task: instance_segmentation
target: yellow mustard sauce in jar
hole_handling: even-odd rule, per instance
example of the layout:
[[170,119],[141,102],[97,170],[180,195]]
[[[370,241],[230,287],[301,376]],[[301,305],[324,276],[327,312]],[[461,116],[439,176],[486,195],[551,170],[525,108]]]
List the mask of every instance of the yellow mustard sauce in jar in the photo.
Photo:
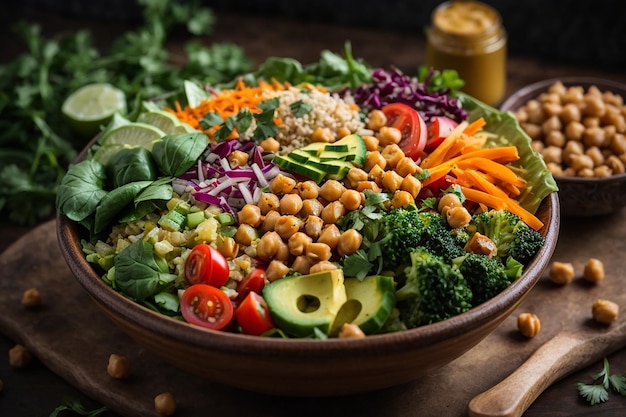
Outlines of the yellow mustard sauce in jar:
[[506,53],[507,36],[498,12],[486,4],[474,1],[451,1],[440,4],[432,13],[430,26],[427,31],[426,64],[436,69],[454,69],[465,82],[463,91],[490,105],[496,105],[503,99],[506,88]]

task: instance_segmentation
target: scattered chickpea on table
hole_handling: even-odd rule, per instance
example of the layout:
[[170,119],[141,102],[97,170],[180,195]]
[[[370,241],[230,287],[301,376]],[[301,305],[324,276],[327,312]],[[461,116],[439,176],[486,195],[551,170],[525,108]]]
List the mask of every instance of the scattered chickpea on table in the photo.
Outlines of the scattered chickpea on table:
[[592,305],[592,313],[593,319],[597,322],[604,324],[610,324],[616,320],[619,314],[619,306],[615,303],[611,301],[602,299],[597,299]]
[[518,329],[525,337],[529,338],[533,338],[539,333],[541,329],[541,325],[539,317],[537,315],[530,313],[522,313],[518,315],[517,322]]

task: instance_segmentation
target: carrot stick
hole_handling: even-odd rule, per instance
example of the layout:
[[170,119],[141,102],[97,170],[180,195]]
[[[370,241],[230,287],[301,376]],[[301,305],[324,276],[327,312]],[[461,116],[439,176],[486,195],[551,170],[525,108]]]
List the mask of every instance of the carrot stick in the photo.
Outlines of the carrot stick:
[[458,161],[456,165],[462,169],[475,169],[489,174],[497,179],[519,187],[523,186],[526,183],[505,165],[495,162],[490,159],[482,157],[470,157]]
[[486,125],[486,122],[483,117],[480,117],[480,118],[469,124],[463,131],[466,135],[471,136],[478,132],[482,127]]
[[439,165],[446,160],[446,156],[449,150],[456,142],[460,137],[463,131],[467,125],[467,122],[462,122],[422,161],[420,165],[424,168],[428,168]]

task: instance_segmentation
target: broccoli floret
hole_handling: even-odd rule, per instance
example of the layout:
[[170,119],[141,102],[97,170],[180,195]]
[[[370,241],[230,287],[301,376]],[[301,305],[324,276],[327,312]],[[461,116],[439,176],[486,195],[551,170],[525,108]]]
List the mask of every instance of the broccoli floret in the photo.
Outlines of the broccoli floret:
[[411,265],[405,269],[406,281],[396,292],[396,299],[401,319],[407,327],[411,328],[444,320],[466,311],[472,307],[472,291],[467,282],[458,269],[447,263],[443,257],[435,255],[424,247],[417,247],[410,253]]
[[491,258],[486,255],[473,253],[468,254],[455,260],[458,265],[459,271],[464,277],[471,289],[473,294],[472,305],[475,306],[484,302],[494,297],[510,285],[512,281],[507,273],[505,264],[502,263],[498,257]]
[[538,232],[531,228],[525,223],[515,214],[504,209],[498,210],[492,209],[492,210],[475,214],[472,218],[470,225],[478,232],[484,235],[493,241],[497,248],[497,255],[503,260],[510,256],[525,265],[537,252],[543,245],[545,241],[544,237]]
[[465,253],[461,241],[454,236],[442,215],[434,211],[420,211],[414,208],[397,208],[386,212],[382,219],[382,234],[385,240],[381,248],[383,259],[383,266],[390,271],[410,265],[410,252],[416,248],[424,247],[449,261]]

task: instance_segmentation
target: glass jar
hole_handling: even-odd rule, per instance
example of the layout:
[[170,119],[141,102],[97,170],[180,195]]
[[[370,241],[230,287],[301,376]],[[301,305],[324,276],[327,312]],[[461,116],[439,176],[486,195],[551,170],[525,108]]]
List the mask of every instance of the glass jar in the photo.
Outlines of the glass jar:
[[465,82],[463,91],[487,104],[495,106],[503,99],[506,88],[506,54],[507,36],[498,12],[486,4],[474,1],[448,1],[438,6],[432,13],[431,22],[427,32],[426,64],[436,69],[454,69]]

